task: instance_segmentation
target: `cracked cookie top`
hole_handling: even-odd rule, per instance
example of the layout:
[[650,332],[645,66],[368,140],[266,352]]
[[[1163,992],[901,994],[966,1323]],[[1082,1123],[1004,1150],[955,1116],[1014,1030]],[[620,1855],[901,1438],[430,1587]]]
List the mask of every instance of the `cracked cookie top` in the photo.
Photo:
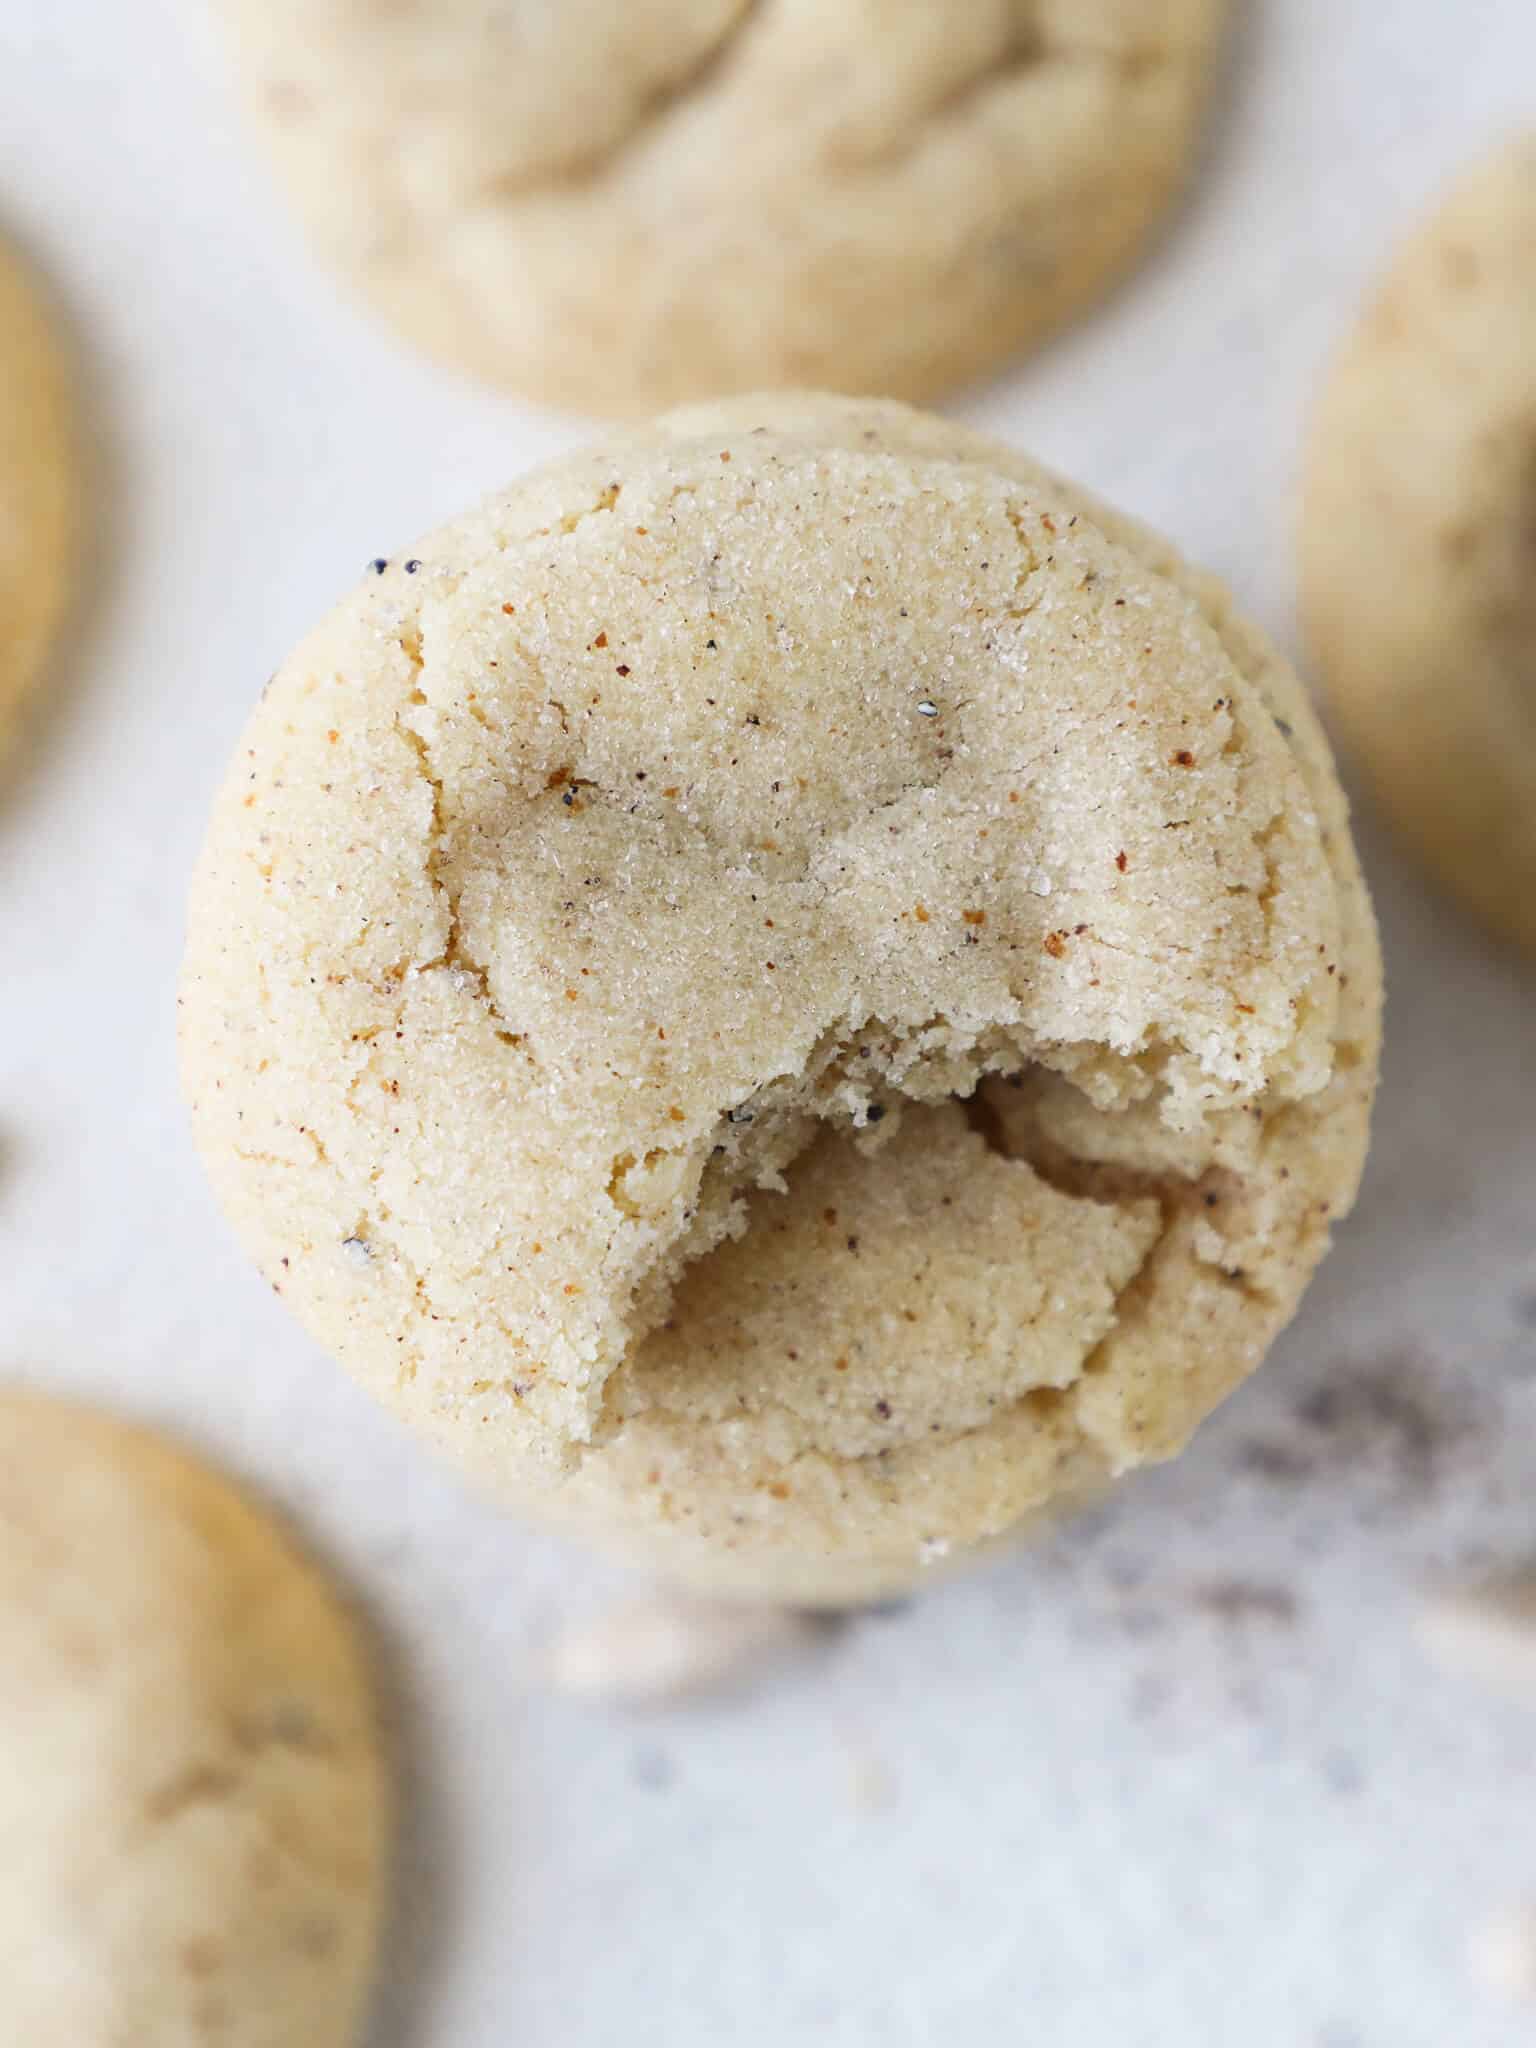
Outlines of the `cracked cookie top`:
[[[518,1492],[543,1485],[585,1519],[616,1498],[702,1526],[710,1485],[773,1515],[818,1470],[841,1496],[891,1493],[870,1511],[889,1537],[946,1458],[975,1469],[978,1440],[1029,1437],[1063,1475],[1165,1453],[1262,1350],[1354,1191],[1375,1054],[1375,950],[1331,767],[1295,683],[1224,602],[1137,531],[1009,452],[897,406],[786,398],[700,409],[554,465],[370,574],[271,682],[219,802],[195,887],[183,1003],[186,1076],[209,1169],[264,1270],[321,1337],[386,1395]],[[1123,1331],[1146,1323],[1165,1368],[1113,1369]],[[1263,1205],[1293,1181],[1305,1212],[1281,1229]],[[1200,1290],[1211,1348],[1204,1367],[1186,1320]],[[1190,1284],[1152,1301],[1171,1258]]]
[[400,327],[436,354],[549,401],[600,414],[644,412],[698,394],[803,384],[921,396],[980,373],[1068,317],[1122,269],[1183,178],[1225,7],[1215,0],[785,0],[562,0],[558,6],[439,0],[218,0],[234,34],[254,116],[325,253]]

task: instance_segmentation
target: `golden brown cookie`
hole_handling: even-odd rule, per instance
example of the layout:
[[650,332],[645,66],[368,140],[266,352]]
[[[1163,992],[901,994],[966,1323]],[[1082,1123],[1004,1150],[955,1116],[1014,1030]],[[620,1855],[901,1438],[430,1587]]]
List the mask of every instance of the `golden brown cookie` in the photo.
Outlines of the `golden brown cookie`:
[[77,503],[73,427],[63,351],[34,279],[12,250],[0,240],[0,607],[7,624],[0,652],[0,757],[4,752],[23,701],[38,682],[62,612],[72,559]]

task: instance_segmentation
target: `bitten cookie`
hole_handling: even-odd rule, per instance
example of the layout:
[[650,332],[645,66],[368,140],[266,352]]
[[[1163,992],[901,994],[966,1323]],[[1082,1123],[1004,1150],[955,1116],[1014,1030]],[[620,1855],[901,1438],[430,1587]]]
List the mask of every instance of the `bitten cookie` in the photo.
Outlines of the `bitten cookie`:
[[62,350],[31,277],[5,243],[0,240],[0,608],[6,623],[0,651],[0,758],[4,753],[23,700],[38,681],[63,608],[73,547],[77,492],[70,406]]
[[1536,951],[1536,135],[1507,147],[1463,177],[1432,219],[1409,239],[1330,373],[1312,427],[1305,479],[1300,557],[1306,625],[1338,719],[1390,821],[1471,911],[1502,935]]
[[72,1405],[11,1392],[0,1394],[0,1907],[0,2008],[5,2039],[32,2048],[189,2048],[214,2041],[235,2048],[337,2048],[356,2039],[378,1922],[385,1790],[367,1676],[351,1627],[325,1587],[273,1523],[213,1472],[158,1437]]
[[468,0],[215,0],[232,26],[255,116],[322,251],[400,330],[436,355],[544,401],[600,415],[640,414],[699,395],[802,384],[921,397],[990,370],[1076,313],[1127,266],[1187,174],[1225,0],[813,0],[565,0],[561,6],[513,7]]
[[1379,972],[1373,927],[1327,751],[1294,676],[1211,585],[1152,537],[1000,446],[897,405],[787,396],[694,409],[545,469],[371,574],[277,673],[244,736],[196,874],[182,996],[184,1071],[204,1160],[237,1229],[285,1300],[381,1396],[504,1492],[699,1583],[773,1598],[832,1599],[906,1581],[930,1558],[989,1540],[1041,1506],[1178,1447],[1287,1321],[1359,1178],[1376,1063]]

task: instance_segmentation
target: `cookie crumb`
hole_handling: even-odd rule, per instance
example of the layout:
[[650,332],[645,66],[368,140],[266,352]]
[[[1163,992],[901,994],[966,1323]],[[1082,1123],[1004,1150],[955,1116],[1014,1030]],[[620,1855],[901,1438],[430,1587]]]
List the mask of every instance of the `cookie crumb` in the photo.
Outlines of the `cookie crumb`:
[[631,1708],[660,1708],[731,1688],[794,1654],[804,1654],[828,1639],[836,1623],[829,1617],[783,1608],[710,1602],[659,1590],[627,1601],[597,1616],[573,1621],[560,1631],[543,1660],[542,1677],[551,1689],[590,1703]]
[[1485,1988],[1518,2003],[1536,2003],[1536,1903],[1526,1901],[1501,1909],[1475,1930],[1468,1944],[1468,1959],[1475,1977]]
[[1528,1565],[1475,1584],[1446,1590],[1427,1599],[1420,1620],[1419,1637],[1435,1662],[1450,1675],[1481,1681],[1504,1694],[1536,1703],[1536,1567]]
[[850,1757],[850,1790],[853,1807],[860,1815],[872,1817],[890,1811],[897,1802],[897,1781],[889,1765],[872,1751],[860,1748]]

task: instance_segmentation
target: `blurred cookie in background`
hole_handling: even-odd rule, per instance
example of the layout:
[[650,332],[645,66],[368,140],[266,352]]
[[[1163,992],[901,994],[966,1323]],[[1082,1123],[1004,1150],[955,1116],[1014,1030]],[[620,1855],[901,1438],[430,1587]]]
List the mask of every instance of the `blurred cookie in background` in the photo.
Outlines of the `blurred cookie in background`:
[[401,331],[433,354],[539,400],[599,416],[642,413],[689,397],[794,385],[903,396],[932,395],[990,370],[1077,313],[1125,268],[1189,171],[1225,0],[972,0],[958,8],[923,0],[566,0],[214,0],[231,25],[254,114],[322,251]]
[[7,625],[0,651],[0,761],[11,743],[23,701],[39,682],[65,602],[74,547],[78,491],[72,412],[64,347],[39,284],[16,251],[0,235],[0,612]]
[[1464,176],[1429,222],[1411,235],[1331,370],[1314,422],[1305,470],[1301,563],[1305,624],[1338,720],[1387,816],[1435,874],[1491,929],[1536,952],[1536,134],[1507,145]]
[[352,1621],[279,1527],[222,1477],[158,1436],[73,1405],[13,1391],[0,1393],[0,1901],[0,2035],[31,2048],[116,2048],[122,2043],[220,2042],[227,2048],[335,2048],[356,2038],[370,1977],[381,1896],[387,1796],[368,1672]]

